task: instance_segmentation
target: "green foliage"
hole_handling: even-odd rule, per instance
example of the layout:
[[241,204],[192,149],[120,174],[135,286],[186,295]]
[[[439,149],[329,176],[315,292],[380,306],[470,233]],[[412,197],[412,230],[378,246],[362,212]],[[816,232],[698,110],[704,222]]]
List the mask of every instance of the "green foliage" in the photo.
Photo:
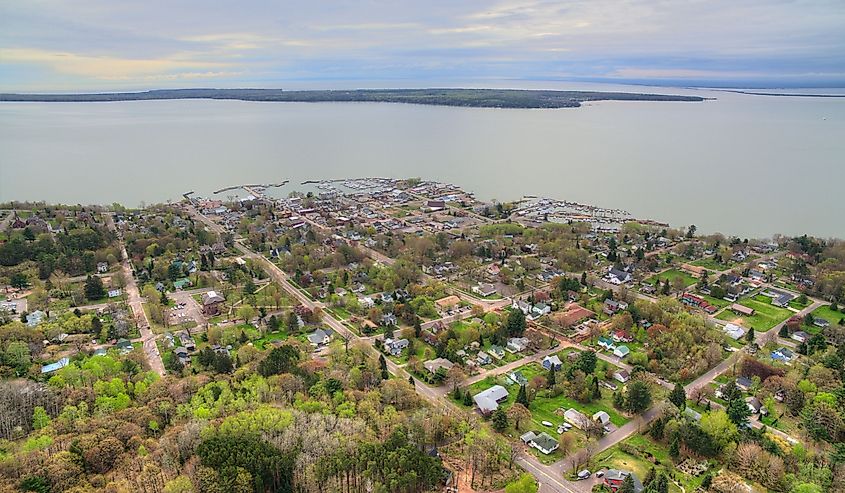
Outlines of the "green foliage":
[[49,425],[50,423],[50,419],[45,410],[42,406],[36,406],[33,412],[32,425],[34,430],[39,430]]
[[232,485],[241,481],[243,476],[241,470],[248,472],[254,482],[252,487],[256,493],[269,489],[281,493],[289,493],[293,491],[292,482],[293,460],[292,456],[284,454],[268,443],[252,435],[239,436],[226,434],[212,436],[202,441],[198,446],[196,452],[202,465],[216,470],[221,483]]
[[534,477],[527,473],[523,473],[518,479],[505,486],[505,493],[537,493],[538,489],[538,485]]
[[283,346],[273,348],[265,359],[260,362],[258,366],[258,372],[264,377],[282,373],[289,373],[293,371],[300,359],[300,354],[298,349],[290,345],[281,345]]
[[506,414],[502,407],[498,407],[492,414],[491,419],[493,427],[498,431],[504,431],[508,426],[508,419]]
[[678,409],[683,410],[686,405],[686,394],[683,386],[678,383],[676,383],[668,397],[669,401],[673,403]]
[[630,412],[639,414],[645,411],[650,406],[652,399],[650,387],[645,382],[637,380],[628,385],[625,397],[625,407]]

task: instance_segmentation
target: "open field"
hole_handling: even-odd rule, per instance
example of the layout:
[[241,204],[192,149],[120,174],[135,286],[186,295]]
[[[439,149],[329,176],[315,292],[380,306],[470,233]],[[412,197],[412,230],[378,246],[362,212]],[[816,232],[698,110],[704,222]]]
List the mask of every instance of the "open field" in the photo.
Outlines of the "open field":
[[739,304],[755,310],[754,316],[741,316],[729,310],[725,310],[717,316],[718,319],[732,322],[747,327],[751,327],[758,331],[766,331],[785,321],[794,313],[789,310],[771,305],[771,299],[762,295],[757,295],[748,299],[742,300]]
[[645,282],[650,284],[654,284],[657,282],[664,283],[667,278],[671,285],[675,283],[674,279],[678,278],[682,279],[685,288],[694,284],[699,280],[687,273],[674,268],[673,268],[652,276],[646,279]]

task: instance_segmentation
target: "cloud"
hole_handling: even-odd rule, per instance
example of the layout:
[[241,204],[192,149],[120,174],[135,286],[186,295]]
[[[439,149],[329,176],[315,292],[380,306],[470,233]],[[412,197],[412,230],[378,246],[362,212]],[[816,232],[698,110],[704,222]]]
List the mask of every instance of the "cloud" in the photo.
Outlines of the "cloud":
[[192,71],[226,67],[230,64],[215,62],[196,62],[187,60],[169,59],[131,59],[106,56],[87,56],[66,52],[56,52],[34,49],[0,48],[0,59],[7,63],[39,64],[47,66],[59,73],[83,76],[99,79],[112,80],[126,79],[135,77],[166,76],[175,76],[179,75],[186,77]]
[[31,2],[0,2],[0,90],[23,90],[34,81],[40,86],[114,87],[147,85],[152,77],[173,88],[204,79],[244,86],[284,87],[289,81],[347,80],[439,80],[540,79],[569,74],[573,77],[658,79],[666,77],[740,79],[747,77],[777,79],[841,73],[845,63],[845,2],[838,0],[796,2],[789,0],[700,0],[679,2],[675,0],[502,0],[483,3],[453,0],[336,3],[329,6],[300,0],[249,0],[211,5],[204,0],[121,2],[107,0],[35,0]]

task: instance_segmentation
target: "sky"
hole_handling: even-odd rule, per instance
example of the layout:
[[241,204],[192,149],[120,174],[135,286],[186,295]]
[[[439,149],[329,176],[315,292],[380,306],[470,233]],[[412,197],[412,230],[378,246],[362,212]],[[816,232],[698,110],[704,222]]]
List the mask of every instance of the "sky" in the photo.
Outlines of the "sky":
[[486,81],[557,81],[631,82],[649,84],[748,87],[845,87],[845,0],[581,0],[550,2],[529,0],[455,1],[358,0],[354,1],[218,0],[0,0],[0,92],[51,92],[134,90],[181,87],[241,87],[300,88],[325,86],[366,87],[371,80],[382,86],[484,86]]

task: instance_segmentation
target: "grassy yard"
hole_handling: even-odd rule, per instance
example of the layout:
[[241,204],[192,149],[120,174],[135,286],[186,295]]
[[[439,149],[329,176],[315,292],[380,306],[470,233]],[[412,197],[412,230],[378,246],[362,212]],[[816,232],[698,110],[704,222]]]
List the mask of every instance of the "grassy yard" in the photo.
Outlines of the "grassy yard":
[[825,305],[813,310],[812,315],[816,318],[822,318],[827,320],[832,325],[836,325],[843,318],[845,318],[845,314],[841,311],[833,311],[830,307],[830,305]]
[[729,310],[726,310],[719,314],[717,318],[735,323],[747,327],[752,327],[758,331],[766,331],[786,320],[794,313],[789,310],[771,305],[771,299],[762,295],[758,295],[741,301],[741,305],[756,310],[753,316],[740,316]]
[[705,268],[712,271],[716,271],[721,272],[730,269],[730,266],[723,263],[717,261],[712,258],[705,258],[692,262],[691,265]]
[[663,470],[670,477],[674,476],[683,488],[670,481],[669,493],[693,492],[699,487],[704,476],[695,477],[684,474],[676,470],[669,456],[667,448],[662,444],[642,435],[635,435],[599,454],[592,460],[593,470],[604,468],[612,468],[633,472],[642,481],[653,466],[657,471]]
[[664,283],[667,278],[671,286],[674,284],[674,279],[678,278],[682,279],[684,287],[690,286],[696,283],[698,280],[688,273],[672,268],[648,278],[644,282],[651,284],[656,284],[657,282]]
[[287,339],[288,335],[286,331],[279,331],[277,332],[269,333],[262,337],[253,341],[254,346],[259,349],[264,349],[266,344],[275,341],[281,341]]

